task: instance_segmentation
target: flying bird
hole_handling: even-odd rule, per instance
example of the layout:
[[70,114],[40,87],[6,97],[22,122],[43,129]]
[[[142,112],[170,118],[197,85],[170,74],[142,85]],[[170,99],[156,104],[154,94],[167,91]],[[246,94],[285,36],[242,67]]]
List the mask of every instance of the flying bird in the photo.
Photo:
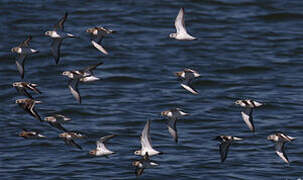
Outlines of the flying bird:
[[32,116],[39,120],[39,121],[43,121],[42,120],[39,115],[35,110],[34,107],[36,103],[42,103],[41,101],[37,101],[33,99],[27,98],[23,98],[25,99],[17,99],[16,102],[19,106]]
[[269,135],[267,138],[269,140],[276,142],[275,149],[276,154],[281,158],[284,162],[289,163],[288,157],[287,156],[285,152],[285,144],[286,142],[290,142],[294,140],[295,140],[295,138],[287,135],[281,132],[277,132],[277,133]]
[[65,71],[61,74],[65,76],[66,76],[71,79],[76,79],[78,78],[80,82],[91,82],[96,81],[101,79],[99,78],[94,76],[93,70],[95,70],[98,66],[103,64],[103,62],[99,62],[99,63],[92,65],[80,70]]
[[71,118],[66,117],[65,115],[59,114],[55,114],[53,115],[45,117],[49,119],[54,119],[58,122],[62,123],[66,122],[71,121]]
[[108,149],[105,145],[106,142],[110,139],[116,136],[117,135],[110,135],[102,137],[97,141],[96,142],[96,147],[97,145],[96,149],[90,151],[89,154],[97,156],[105,156],[109,155],[114,154],[114,152]]
[[192,85],[192,81],[196,78],[200,77],[201,75],[196,71],[191,69],[185,68],[183,71],[177,72],[175,74],[177,77],[182,79],[183,80],[181,84],[182,87],[190,92],[194,94],[198,94],[198,91],[193,88]]
[[67,132],[69,131],[65,129],[60,123],[61,122],[58,122],[56,117],[54,116],[49,116],[47,117],[46,118],[45,116],[44,121],[47,122],[52,126],[56,128],[65,132]]
[[21,132],[20,134],[19,132],[19,136],[25,138],[25,139],[32,138],[44,138],[45,136],[36,131],[29,131],[25,129],[24,128]]
[[91,41],[92,45],[101,52],[105,54],[106,55],[108,55],[108,53],[103,47],[101,44],[101,42],[103,38],[104,37],[109,34],[111,34],[115,32],[115,31],[108,29],[104,27],[93,27],[95,28],[90,28],[86,30],[86,32],[92,34],[90,35],[96,36],[96,38],[92,40]]
[[179,108],[175,108],[173,109],[161,112],[161,115],[167,117],[168,117],[168,130],[171,135],[176,143],[178,142],[178,136],[177,132],[176,123],[177,118],[187,115],[189,114],[184,112]]
[[141,144],[141,149],[134,152],[135,156],[136,155],[144,156],[147,152],[149,157],[154,155],[161,154],[163,153],[158,151],[154,149],[153,148],[151,143],[150,132],[150,120],[148,120],[142,132],[140,140]]
[[244,121],[249,128],[252,132],[255,132],[255,127],[253,121],[253,115],[252,117],[253,110],[254,108],[262,106],[263,104],[256,101],[251,100],[247,99],[248,100],[239,100],[235,101],[235,104],[240,105],[240,106],[245,108],[245,110],[241,112],[242,117]]
[[150,159],[148,154],[146,151],[146,153],[142,158],[142,159],[134,161],[132,164],[132,165],[136,167],[135,172],[136,176],[138,176],[142,175],[143,172],[145,168],[153,167],[156,166],[160,165],[155,162],[151,160]]
[[100,78],[95,77],[93,71],[98,66],[104,63],[102,62],[101,62],[94,65],[88,67],[82,70],[65,71],[61,74],[68,77],[69,79],[68,86],[72,94],[78,102],[80,105],[81,103],[81,97],[78,88],[79,81],[82,82],[91,82],[99,80]]
[[40,52],[37,50],[33,49],[29,47],[29,42],[31,41],[32,37],[30,34],[27,39],[23,41],[20,45],[11,49],[12,52],[18,54],[18,57],[16,61],[17,68],[20,74],[22,80],[24,77],[24,66],[25,60],[28,55],[34,54]]
[[219,136],[218,136],[214,139],[217,140],[221,142],[219,148],[220,153],[221,157],[221,162],[224,162],[227,157],[228,152],[229,148],[229,147],[233,141],[237,141],[242,140],[244,139],[232,136],[228,136],[223,135]]
[[56,64],[60,63],[59,62],[60,56],[60,50],[63,39],[70,38],[75,38],[76,36],[70,33],[64,32],[64,22],[66,21],[68,14],[66,11],[64,15],[54,26],[54,29],[49,31],[47,31],[46,30],[45,35],[50,37],[54,40],[53,41],[51,45],[51,48],[52,54],[55,59]]
[[76,147],[79,149],[81,149],[83,148],[72,139],[75,138],[82,138],[83,136],[83,135],[78,133],[72,132],[66,132],[59,134],[59,137],[64,139],[62,140],[64,140],[66,144]]
[[29,98],[33,99],[31,95],[31,94],[28,93],[26,89],[33,91],[39,94],[41,94],[41,93],[37,88],[38,85],[36,84],[24,82],[14,82],[13,84],[13,88],[14,86],[18,92],[21,93]]
[[181,8],[175,20],[175,23],[176,33],[172,33],[168,36],[171,38],[173,38],[179,40],[194,40],[198,39],[190,35],[187,31],[185,27],[184,18],[184,8]]

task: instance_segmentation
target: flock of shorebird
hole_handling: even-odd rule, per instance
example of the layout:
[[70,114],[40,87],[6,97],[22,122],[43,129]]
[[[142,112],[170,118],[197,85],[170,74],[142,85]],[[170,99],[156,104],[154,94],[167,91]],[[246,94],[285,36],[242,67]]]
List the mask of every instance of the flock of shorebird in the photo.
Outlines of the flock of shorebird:
[[[81,149],[83,148],[73,140],[85,136],[79,132],[66,130],[61,124],[72,119],[59,114],[46,117],[42,120],[38,113],[34,110],[35,104],[41,103],[41,101],[35,100],[28,91],[30,90],[38,94],[42,93],[37,88],[37,84],[25,82],[16,82],[12,85],[20,93],[28,98],[16,100],[16,103],[23,109],[32,116],[42,122],[46,122],[63,132],[59,136],[68,144]],[[140,160],[135,161],[131,164],[136,167],[136,175],[141,175],[144,169],[148,167],[157,166],[158,164],[150,159],[150,156],[161,154],[161,152],[156,150],[152,147],[150,135],[150,120],[148,120],[143,128],[141,136],[141,149],[134,152],[135,155],[143,156]],[[81,97],[78,88],[79,83],[92,82],[100,79],[94,76],[93,70],[103,63],[101,62],[80,70],[65,71],[61,74],[69,78],[68,85],[71,93],[80,105],[81,103]],[[51,45],[51,51],[56,63],[59,64],[60,54],[60,48],[63,39],[70,38],[76,38],[76,36],[70,33],[64,32],[64,24],[68,15],[66,12],[63,17],[56,23],[53,30],[45,32],[45,35],[50,37],[54,40]],[[18,46],[11,49],[11,51],[18,54],[18,58],[16,61],[17,69],[20,74],[22,80],[25,73],[24,66],[25,58],[29,55],[38,53],[38,50],[30,48],[29,43],[33,36],[30,36]],[[234,103],[246,109],[240,113],[244,121],[253,133],[255,130],[252,113],[254,109],[263,105],[263,104],[253,100],[238,100]],[[168,118],[167,129],[177,144],[178,138],[176,124],[177,119],[189,114],[178,108],[173,109],[161,112],[161,116]],[[182,71],[174,73],[182,81],[181,86],[186,90],[193,94],[199,93],[192,85],[193,80],[201,76],[196,70],[186,68]],[[177,40],[195,40],[196,38],[192,36],[186,31],[184,20],[184,9],[181,8],[175,20],[176,33],[172,33],[168,36]],[[267,139],[276,142],[275,151],[286,163],[290,163],[285,153],[284,146],[286,142],[292,141],[296,138],[287,135],[281,132],[276,133],[268,136]],[[85,31],[95,37],[90,43],[98,50],[105,54],[109,54],[101,44],[102,39],[107,35],[116,32],[103,27],[92,27]],[[221,162],[225,161],[230,146],[233,141],[242,140],[242,138],[232,136],[222,135],[214,139],[220,141],[219,151],[221,158]],[[102,137],[96,142],[96,149],[90,151],[89,154],[97,156],[107,156],[114,153],[105,146],[105,142],[117,136],[114,134]],[[29,131],[24,129],[19,135],[25,138],[44,138],[45,136],[35,131]]]

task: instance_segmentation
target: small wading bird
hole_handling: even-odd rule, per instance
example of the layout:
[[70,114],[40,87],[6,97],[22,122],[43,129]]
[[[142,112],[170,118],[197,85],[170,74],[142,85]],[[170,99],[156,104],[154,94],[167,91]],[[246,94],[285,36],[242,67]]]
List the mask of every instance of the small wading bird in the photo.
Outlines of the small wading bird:
[[31,90],[39,94],[41,94],[41,93],[37,88],[38,85],[36,84],[24,82],[15,82],[14,84],[13,82],[13,87],[15,87],[18,92],[21,93],[29,98],[33,99],[31,95],[26,91],[26,89]]
[[192,81],[196,78],[200,77],[200,74],[198,72],[191,69],[185,68],[183,71],[177,72],[175,74],[177,77],[182,79],[183,80],[181,84],[182,87],[190,92],[194,94],[198,94],[198,91],[197,91],[193,88],[191,84],[192,84]]
[[173,109],[161,112],[161,115],[164,116],[168,117],[168,130],[171,135],[176,143],[178,142],[178,136],[177,132],[176,123],[177,118],[187,115],[189,114],[184,112],[179,108],[175,108]]
[[160,165],[155,162],[151,160],[150,159],[147,152],[146,153],[142,159],[134,161],[132,164],[132,165],[136,167],[135,172],[136,176],[138,176],[142,175],[143,172],[145,168],[154,167]]
[[68,86],[72,94],[78,102],[80,105],[81,103],[81,97],[78,88],[79,81],[82,82],[91,82],[99,80],[100,78],[95,77],[93,71],[98,66],[104,63],[102,62],[101,62],[94,65],[88,67],[82,70],[65,71],[61,74],[68,77],[68,79],[69,77]]
[[95,28],[90,28],[86,30],[86,32],[91,34],[92,35],[97,37],[93,40],[91,40],[92,45],[101,52],[105,54],[106,55],[108,55],[108,53],[103,47],[101,44],[101,42],[106,35],[114,33],[115,31],[108,29],[104,27],[93,27]]
[[25,139],[32,138],[44,138],[45,136],[36,131],[29,131],[25,129],[23,129],[23,132],[22,130],[20,134],[19,132],[19,136],[25,138]]
[[96,149],[90,151],[89,154],[97,156],[105,156],[109,155],[114,154],[114,152],[108,149],[105,145],[106,142],[110,139],[116,136],[117,135],[110,135],[102,137],[97,141],[96,142],[96,147],[97,145]]
[[184,8],[181,8],[175,20],[175,23],[176,33],[172,33],[168,36],[171,38],[173,38],[177,40],[194,40],[198,39],[194,37],[189,34],[188,33],[185,27],[184,16]]
[[276,154],[281,158],[284,162],[289,163],[288,157],[287,156],[285,152],[285,144],[286,142],[290,142],[294,140],[295,140],[295,138],[287,135],[281,132],[277,132],[277,133],[269,135],[267,138],[269,140],[276,142],[275,149]]
[[73,139],[74,138],[81,138],[85,137],[81,134],[76,132],[66,132],[59,134],[59,137],[64,139],[62,140],[64,140],[66,144],[76,147],[79,149],[82,149],[82,147],[76,143]]
[[241,114],[244,121],[249,128],[252,132],[255,132],[255,127],[253,121],[253,115],[252,117],[253,109],[260,106],[264,105],[256,101],[250,100],[238,100],[234,102],[236,103],[234,104],[240,105],[240,106],[245,108],[245,111],[242,111]]
[[11,49],[11,51],[18,54],[18,57],[16,61],[17,68],[20,74],[22,80],[24,77],[24,66],[25,60],[28,55],[34,54],[40,52],[37,50],[33,49],[29,47],[29,42],[31,41],[32,37],[30,34],[27,39],[23,41],[20,45]]
[[42,120],[39,115],[35,110],[34,107],[36,103],[42,103],[41,101],[37,101],[29,98],[24,98],[26,99],[20,99],[16,100],[16,103],[23,109],[32,116],[39,120],[39,121],[43,121]]
[[224,162],[227,157],[228,151],[229,151],[229,147],[233,141],[237,141],[242,140],[244,139],[232,136],[228,136],[220,135],[222,136],[218,136],[214,139],[217,140],[221,142],[219,148],[220,153],[221,157],[221,162]]
[[141,143],[141,149],[134,152],[135,156],[136,155],[144,156],[147,152],[149,156],[158,155],[156,154],[161,154],[163,153],[158,151],[154,149],[153,148],[151,143],[150,132],[150,120],[147,120],[146,125],[145,125],[141,135],[140,141]]
[[75,38],[75,34],[74,36],[73,34],[64,32],[64,22],[66,21],[68,14],[66,11],[64,15],[54,26],[54,29],[49,31],[47,31],[46,30],[45,35],[50,37],[54,40],[53,41],[51,45],[51,48],[52,54],[55,59],[56,64],[60,63],[59,62],[60,56],[60,50],[63,39],[70,38]]

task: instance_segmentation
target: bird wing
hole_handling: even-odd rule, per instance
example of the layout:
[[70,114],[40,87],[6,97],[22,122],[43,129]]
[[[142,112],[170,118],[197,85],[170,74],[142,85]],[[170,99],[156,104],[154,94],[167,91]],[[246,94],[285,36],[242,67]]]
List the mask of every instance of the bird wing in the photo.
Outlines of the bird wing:
[[29,112],[31,112],[31,115],[37,119],[42,122],[42,120],[38,113],[33,109]]
[[27,92],[25,88],[21,87],[15,87],[18,92],[21,93],[29,98],[33,99],[32,98],[32,96]]
[[68,14],[66,11],[64,15],[54,26],[54,29],[57,30],[63,31],[64,29],[64,23],[67,18]]
[[219,148],[221,157],[221,162],[224,162],[227,157],[228,152],[230,144],[231,144],[231,141],[229,140],[225,141],[224,141],[221,143]]
[[27,88],[39,94],[41,94],[41,92],[35,87],[29,84],[26,84],[26,88]]
[[253,132],[255,131],[255,127],[254,126],[252,112],[253,114],[253,109],[251,108],[246,108],[244,112],[243,110],[241,113],[243,119],[251,131]]
[[199,94],[198,91],[196,91],[193,87],[188,84],[190,83],[181,83],[181,86],[185,89],[194,94]]
[[98,49],[98,50],[106,55],[108,55],[108,52],[99,44],[93,40],[91,42],[96,49]]
[[107,148],[104,143],[105,143],[110,139],[116,136],[117,135],[108,135],[103,137],[102,137],[97,141],[96,142],[97,148],[95,148],[99,151],[108,151],[112,152],[108,149]]
[[60,38],[54,38],[52,42],[51,47],[52,54],[55,59],[56,64],[60,63],[59,62],[60,56],[60,48],[62,43],[62,39]]
[[69,81],[68,86],[72,94],[79,103],[80,105],[81,103],[81,98],[78,88],[79,78],[74,78],[76,79],[70,80],[70,83]]
[[104,35],[103,36],[102,31],[101,33],[99,29],[96,39],[95,38],[95,43],[96,41],[99,45],[103,39]]
[[21,53],[18,57],[18,61],[16,61],[17,69],[19,72],[22,80],[24,77],[24,64],[26,55],[22,54]]
[[178,34],[179,33],[187,33],[186,28],[185,30],[184,15],[184,8],[181,8],[175,20],[175,26]]
[[141,137],[141,148],[147,150],[145,149],[153,150],[151,142],[150,133],[150,120],[147,120],[146,124],[142,132]]
[[139,176],[143,174],[144,168],[136,168],[135,172],[136,176]]
[[33,99],[32,103],[29,104],[29,106],[30,114],[37,119],[42,122],[42,120],[38,113],[34,110],[35,102]]
[[178,136],[176,126],[176,118],[170,118],[168,121],[168,130],[171,135],[176,143],[178,142]]
[[93,76],[93,72],[92,72],[95,68],[96,70],[96,67],[103,64],[103,62],[100,62],[94,65],[89,66],[82,70],[84,72],[90,72]]
[[284,162],[289,163],[287,155],[286,156],[284,145],[285,145],[285,141],[278,141],[275,146],[276,152],[277,154]]
[[65,143],[72,146],[79,148],[77,149],[81,149],[83,148],[72,139],[70,138],[64,138]]
[[49,122],[50,125],[56,128],[65,132],[68,132],[68,130],[67,130],[58,122]]
[[27,39],[20,43],[20,45],[18,47],[22,48],[27,47],[29,47],[29,43],[32,38],[32,37],[30,34]]

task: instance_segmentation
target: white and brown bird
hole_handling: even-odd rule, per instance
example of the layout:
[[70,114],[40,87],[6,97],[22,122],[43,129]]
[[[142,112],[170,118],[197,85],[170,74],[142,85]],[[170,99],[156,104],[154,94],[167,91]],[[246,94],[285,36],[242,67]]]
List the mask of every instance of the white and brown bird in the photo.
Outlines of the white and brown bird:
[[97,141],[96,142],[96,147],[97,145],[96,149],[90,151],[89,154],[96,156],[105,156],[109,155],[114,154],[114,152],[108,149],[105,145],[106,142],[110,139],[111,139],[117,135],[109,135],[107,136],[102,137]]
[[163,153],[156,150],[152,147],[150,135],[150,120],[147,120],[146,125],[144,127],[143,131],[142,131],[140,140],[141,144],[141,149],[134,152],[135,155],[144,156],[147,152],[149,157],[150,156],[161,154]]
[[29,131],[25,129],[23,129],[19,134],[19,136],[25,138],[25,139],[32,138],[44,138],[47,137],[43,135],[36,131]]
[[255,132],[255,125],[254,127],[252,112],[253,114],[253,109],[259,107],[263,105],[264,104],[248,99],[246,100],[239,100],[235,101],[235,104],[240,105],[240,106],[245,108],[245,110],[241,112],[242,117],[244,121],[249,128],[252,132]]
[[50,37],[54,40],[53,41],[51,45],[51,48],[52,54],[55,59],[56,64],[60,63],[59,62],[60,56],[60,50],[63,39],[70,38],[75,38],[76,36],[70,33],[64,32],[64,22],[66,21],[68,14],[66,11],[64,15],[54,26],[54,29],[49,31],[47,31],[46,30],[45,35]]
[[27,98],[23,98],[25,99],[17,99],[16,102],[21,108],[32,116],[39,120],[39,121],[43,121],[42,120],[39,115],[35,110],[34,108],[36,103],[42,103],[41,101],[37,101],[33,99]]
[[185,27],[184,16],[184,8],[181,8],[179,11],[179,12],[175,20],[175,23],[176,33],[172,33],[168,36],[171,38],[173,38],[177,40],[194,40],[198,39],[190,35],[187,31]]
[[173,109],[161,112],[161,115],[168,118],[168,125],[167,123],[169,133],[170,133],[176,143],[178,142],[178,137],[176,125],[176,120],[180,117],[188,115],[189,114],[184,112],[179,108],[175,108]]
[[224,162],[227,157],[228,151],[229,151],[229,147],[233,141],[237,141],[242,140],[244,139],[232,136],[228,136],[223,135],[219,136],[218,136],[214,139],[220,141],[220,144],[219,149],[221,158],[221,162]]
[[137,160],[132,162],[132,165],[136,167],[135,172],[136,176],[138,176],[142,175],[143,172],[145,168],[154,167],[160,165],[158,164],[154,161],[150,160],[148,153],[147,153],[141,158],[143,159]]
[[54,119],[58,122],[63,123],[71,121],[71,118],[68,117],[64,115],[60,114],[55,114],[53,115],[45,117],[49,119]]
[[104,63],[102,62],[101,62],[94,65],[87,67],[86,68],[82,70],[65,71],[61,74],[68,77],[69,78],[68,85],[69,88],[72,94],[78,102],[80,105],[81,103],[81,98],[80,93],[78,89],[78,86],[79,82],[91,82],[99,80],[100,78],[94,76],[93,70],[97,68],[96,67]]
[[66,76],[71,79],[75,79],[79,78],[79,81],[82,82],[91,82],[96,81],[101,79],[97,77],[96,78],[93,72],[97,67],[103,64],[103,62],[99,62],[99,63],[92,65],[80,70],[65,71],[61,74],[65,76]]
[[56,128],[65,132],[67,132],[69,131],[65,129],[60,123],[57,119],[57,116],[47,116],[49,117],[45,117],[44,120],[46,122],[47,122],[52,126]]
[[30,48],[29,45],[30,40],[31,42],[32,37],[30,34],[27,39],[23,41],[20,45],[11,49],[11,51],[18,54],[18,57],[16,61],[17,68],[20,74],[22,80],[24,77],[24,64],[27,56],[33,54],[37,53],[40,51]]
[[30,93],[28,93],[26,89],[33,91],[36,93],[41,94],[41,93],[37,88],[38,85],[36,84],[24,82],[15,82],[13,83],[13,87],[15,87],[18,92],[21,93],[29,98],[33,99],[32,98],[32,97]]
[[281,158],[284,162],[289,163],[288,157],[287,156],[285,152],[285,144],[286,142],[290,142],[294,140],[295,140],[295,138],[287,135],[281,132],[277,132],[277,133],[269,135],[267,138],[269,140],[276,142],[275,149],[276,154]]
[[81,138],[85,137],[80,133],[74,132],[66,132],[59,134],[60,135],[58,136],[64,140],[66,144],[76,147],[79,149],[81,149],[83,148],[72,139],[75,138]]
[[94,28],[90,28],[86,30],[86,32],[91,34],[92,35],[96,37],[95,39],[91,40],[92,45],[98,50],[106,55],[108,55],[108,53],[105,49],[101,44],[101,42],[106,35],[114,33],[115,31],[108,29],[104,27],[92,27]]
[[196,78],[200,77],[201,75],[196,71],[191,69],[185,68],[183,71],[177,72],[175,74],[177,77],[182,79],[183,80],[181,84],[182,87],[190,92],[194,94],[198,94],[198,91],[193,88],[192,85],[192,81]]

